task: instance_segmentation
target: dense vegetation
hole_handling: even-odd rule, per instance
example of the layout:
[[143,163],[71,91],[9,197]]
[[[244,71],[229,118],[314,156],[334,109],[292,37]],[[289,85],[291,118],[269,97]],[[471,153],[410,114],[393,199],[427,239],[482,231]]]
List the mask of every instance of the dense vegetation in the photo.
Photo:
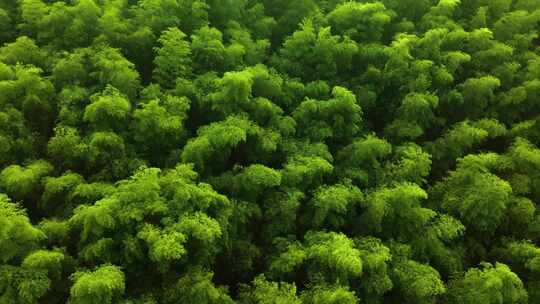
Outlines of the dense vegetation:
[[540,148],[540,0],[380,0],[376,1],[300,0],[0,0],[0,304],[39,303],[104,304],[112,303],[275,304],[431,303],[468,304],[540,303]]

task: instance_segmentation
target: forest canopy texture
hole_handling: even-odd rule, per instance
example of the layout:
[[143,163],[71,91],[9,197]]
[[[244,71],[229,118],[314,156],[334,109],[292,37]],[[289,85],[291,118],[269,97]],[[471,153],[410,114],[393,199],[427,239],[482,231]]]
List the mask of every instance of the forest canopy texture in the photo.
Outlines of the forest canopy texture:
[[540,1],[536,0],[97,0],[0,0],[0,304],[66,303],[73,304],[236,304],[511,304],[540,303]]

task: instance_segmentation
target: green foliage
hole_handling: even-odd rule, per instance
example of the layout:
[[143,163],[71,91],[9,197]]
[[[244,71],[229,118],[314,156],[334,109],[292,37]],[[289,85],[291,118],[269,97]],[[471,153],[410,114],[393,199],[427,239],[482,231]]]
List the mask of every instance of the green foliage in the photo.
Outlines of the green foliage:
[[316,304],[314,303],[329,304],[335,304],[339,303],[348,304],[355,304],[359,303],[359,301],[355,294],[346,288],[341,286],[316,286],[302,294],[301,298],[303,303]]
[[306,187],[322,184],[325,175],[330,174],[333,170],[333,166],[326,160],[320,157],[297,156],[289,160],[285,166],[283,174],[284,183],[291,186]]
[[391,238],[392,237],[400,239],[409,239],[417,233],[431,219],[436,215],[436,212],[430,209],[422,207],[421,201],[427,198],[426,192],[417,185],[410,183],[402,183],[389,187],[382,188],[371,193],[364,201],[364,211],[361,216],[362,225],[360,229],[374,234]]
[[450,303],[528,303],[528,297],[521,281],[517,275],[511,271],[507,265],[500,263],[493,265],[488,263],[482,265],[481,268],[472,268],[467,271],[462,278],[457,278],[450,283],[448,291],[448,299]]
[[368,185],[371,179],[376,179],[379,171],[382,166],[381,161],[392,152],[392,147],[388,142],[373,135],[367,135],[366,137],[356,140],[338,152],[337,157],[338,163],[342,164],[340,167],[343,172],[344,177],[349,178],[364,185]]
[[427,145],[427,151],[431,153],[434,160],[441,160],[440,166],[446,169],[448,168],[450,160],[454,160],[467,154],[475,147],[492,138],[499,137],[506,134],[506,129],[498,122],[494,120],[481,120],[473,123],[466,121],[461,122],[454,125],[441,137]]
[[298,124],[299,135],[304,136],[311,140],[316,142],[328,139],[333,139],[337,141],[345,141],[349,140],[359,133],[361,129],[360,125],[362,120],[362,109],[357,105],[355,96],[349,91],[342,87],[334,87],[332,91],[333,99],[326,101],[307,100],[301,103],[293,113],[294,118]]
[[464,109],[469,117],[474,117],[480,115],[481,111],[484,111],[489,103],[494,97],[494,90],[500,86],[500,80],[492,76],[487,76],[480,78],[471,78],[466,80],[461,87],[461,94],[463,95]]
[[46,60],[46,54],[37,46],[33,40],[26,36],[20,36],[15,42],[7,44],[0,49],[0,61],[6,64],[14,65],[19,64],[24,64],[33,65],[39,67],[43,67]]
[[0,274],[2,278],[2,294],[0,295],[0,299],[6,303],[37,303],[47,292],[51,286],[51,280],[49,279],[44,271],[37,269],[27,269],[20,267],[9,266],[5,265],[0,270]]
[[413,255],[418,259],[424,261],[430,261],[430,264],[438,270],[444,276],[450,275],[463,269],[463,249],[459,247],[460,242],[465,233],[466,227],[457,219],[445,214],[435,217],[424,227],[423,232],[415,237],[415,239],[411,244]]
[[212,27],[205,26],[194,32],[191,37],[192,41],[191,48],[193,55],[194,66],[197,71],[204,72],[216,70],[221,71],[225,64],[226,54],[226,50],[223,44],[223,37],[221,31]]
[[363,194],[359,189],[353,186],[337,184],[330,186],[322,186],[316,190],[310,203],[311,212],[308,213],[311,220],[310,225],[315,228],[320,228],[326,226],[337,230],[350,220],[355,214],[355,209],[363,201]]
[[53,169],[52,165],[43,160],[36,160],[23,167],[18,165],[14,165],[4,168],[0,173],[0,185],[7,193],[9,195],[15,199],[19,200],[28,198],[39,193],[41,186],[41,179],[51,173]]
[[69,232],[69,227],[68,223],[64,221],[54,220],[44,220],[39,223],[39,229],[45,234],[47,243],[50,244],[64,244],[68,240]]
[[279,134],[271,130],[265,130],[244,117],[240,116],[231,116],[223,121],[214,123],[200,128],[197,132],[198,136],[190,140],[183,149],[181,157],[182,161],[194,163],[199,170],[206,170],[206,163],[211,159],[215,162],[215,166],[218,168],[228,161],[228,159],[234,151],[236,147],[243,143],[250,144],[256,152],[263,153],[269,153],[276,150],[277,143],[280,138]]
[[283,282],[278,283],[276,282],[267,281],[264,275],[260,275],[254,279],[251,286],[243,291],[241,295],[241,303],[248,304],[252,303],[269,304],[298,304],[302,303],[296,294],[296,288],[294,284],[290,284]]
[[140,108],[135,109],[133,113],[132,129],[134,133],[134,140],[138,143],[140,150],[147,152],[151,156],[156,158],[177,147],[178,143],[184,139],[187,133],[184,125],[187,118],[187,113],[190,108],[190,102],[185,98],[167,95],[161,99],[154,99],[146,103],[141,104]]
[[99,130],[115,129],[115,127],[124,124],[131,109],[131,105],[127,99],[121,95],[119,91],[112,87],[108,87],[103,93],[92,97],[92,101],[85,109],[83,119],[84,121],[89,122],[94,129]]
[[397,114],[398,118],[388,126],[388,132],[396,137],[400,139],[415,139],[423,135],[424,135],[424,130],[432,124],[435,119],[433,111],[438,105],[438,100],[437,96],[424,94],[413,93],[407,95],[402,102],[401,106],[397,110]]
[[269,198],[264,201],[263,214],[264,223],[261,228],[266,232],[264,234],[269,236],[269,240],[273,239],[276,236],[282,234],[286,234],[294,232],[296,227],[296,220],[298,217],[298,212],[301,205],[301,200],[305,197],[304,193],[296,189],[291,189],[281,192],[274,192]]
[[[391,290],[394,285],[391,279],[389,271],[389,264],[392,258],[392,256],[389,248],[384,245],[379,239],[371,237],[364,237],[355,241],[360,252],[360,256],[363,262],[363,267],[365,284],[362,284],[361,289],[367,300],[376,299],[380,296]],[[377,302],[375,300],[370,302]]]
[[431,303],[540,303],[540,148],[540,47],[540,3],[535,0],[124,0],[0,0],[0,304],[118,303],[334,304]]
[[[59,177],[46,177],[43,182],[44,188],[41,200],[42,205],[40,207],[48,212],[59,214],[68,214],[72,210],[67,206],[60,203],[67,201],[72,191],[79,185],[84,184],[84,179],[81,175],[74,173],[67,173]],[[57,208],[59,204],[61,208]]]
[[221,188],[229,189],[229,191],[240,198],[250,201],[256,202],[261,197],[270,192],[281,184],[282,176],[281,172],[275,170],[259,164],[255,164],[244,168],[237,174],[233,176],[225,174],[213,181],[213,184]]
[[35,146],[33,138],[27,125],[25,125],[25,120],[23,114],[19,111],[13,108],[9,108],[0,112],[0,143],[1,141],[0,150],[0,164],[7,165],[19,159],[23,159],[29,156],[33,151]]
[[437,271],[428,265],[423,264],[410,260],[406,261],[400,262],[392,269],[392,276],[395,277],[396,285],[403,297],[407,302],[416,303],[435,303],[437,296],[445,293],[446,289]]
[[152,261],[159,263],[166,263],[170,261],[181,259],[186,254],[186,250],[183,246],[186,240],[186,236],[180,232],[174,231],[168,232],[160,231],[155,226],[147,225],[138,233],[138,237],[144,240],[149,245],[149,256]]
[[74,273],[71,278],[74,282],[74,283],[70,291],[70,302],[75,304],[79,303],[83,304],[90,303],[113,303],[113,299],[124,293],[125,287],[125,280],[123,272],[116,266],[110,265],[103,265],[92,271],[79,271]]
[[352,59],[354,55],[358,50],[357,45],[347,37],[345,38],[331,34],[330,27],[317,29],[310,19],[302,24],[300,29],[296,31],[284,41],[277,62],[280,69],[294,77],[300,77],[306,80],[310,80],[336,77],[339,72],[347,72],[352,66]]
[[90,74],[93,77],[103,86],[110,85],[118,89],[121,93],[125,94],[129,97],[134,97],[139,86],[139,75],[134,66],[130,61],[124,58],[118,49],[108,47],[104,47],[97,50],[97,52],[92,56],[91,61],[92,65],[95,67],[95,71]]
[[63,253],[59,252],[42,250],[38,250],[26,256],[22,263],[22,267],[35,270],[45,270],[49,275],[53,277],[57,277],[61,274],[62,268],[62,262],[64,261],[65,257]]
[[327,16],[330,24],[338,33],[347,35],[357,41],[368,42],[381,40],[384,28],[392,20],[394,13],[387,10],[384,4],[380,2],[368,3],[345,2],[339,5],[331,12]]
[[223,303],[225,304],[234,303],[232,299],[227,295],[226,290],[222,287],[216,287],[212,282],[213,273],[197,268],[189,270],[186,275],[182,277],[167,291],[164,303],[174,303],[192,301],[203,304],[214,304]]
[[396,148],[395,154],[396,161],[386,165],[383,173],[384,179],[387,183],[405,181],[413,182],[420,185],[426,182],[426,178],[430,173],[432,161],[431,160],[431,155],[422,150],[421,147],[414,144],[407,144]]
[[271,264],[271,271],[278,273],[285,273],[294,271],[295,267],[305,264],[308,272],[311,277],[316,278],[321,276],[333,283],[346,283],[349,278],[361,277],[362,271],[362,263],[359,250],[354,247],[354,242],[343,234],[332,232],[318,232],[308,231],[305,236],[305,240],[304,244],[292,243],[287,247],[285,252],[281,253]]
[[455,216],[474,231],[482,233],[494,233],[496,229],[502,221],[509,204],[510,198],[512,194],[512,189],[509,183],[489,172],[489,166],[482,164],[482,160],[494,165],[498,160],[498,156],[491,154],[479,155],[479,164],[475,163],[474,156],[471,155],[459,160],[457,170],[451,172],[449,176],[442,182],[436,186],[435,191],[442,194],[442,199],[440,203],[443,210],[448,212]]
[[3,249],[0,258],[3,263],[7,262],[12,259],[19,257],[20,258],[24,257],[26,253],[37,247],[39,243],[39,241],[45,238],[45,236],[42,231],[32,225],[24,211],[16,204],[11,202],[9,198],[4,194],[0,194],[0,228],[0,244]]
[[166,31],[164,31],[158,41],[161,45],[161,47],[156,49],[156,56],[154,60],[154,63],[156,67],[153,74],[156,81],[164,86],[170,86],[175,83],[176,77],[187,78],[191,75],[191,51],[189,43],[185,41],[186,35],[177,28],[171,28]]

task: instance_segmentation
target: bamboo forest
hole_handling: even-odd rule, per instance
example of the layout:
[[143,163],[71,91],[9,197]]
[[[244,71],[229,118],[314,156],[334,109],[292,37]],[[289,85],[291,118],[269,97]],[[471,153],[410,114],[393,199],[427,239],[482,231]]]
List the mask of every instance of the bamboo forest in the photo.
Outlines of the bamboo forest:
[[540,304],[540,0],[0,0],[0,304],[528,304]]

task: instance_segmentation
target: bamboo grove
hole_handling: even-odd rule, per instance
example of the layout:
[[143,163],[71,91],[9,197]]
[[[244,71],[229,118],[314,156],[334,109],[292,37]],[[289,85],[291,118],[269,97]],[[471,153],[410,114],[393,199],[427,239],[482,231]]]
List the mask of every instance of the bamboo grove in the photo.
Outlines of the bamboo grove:
[[511,304],[540,303],[540,0],[100,0],[0,0],[0,303],[139,304],[387,304]]

